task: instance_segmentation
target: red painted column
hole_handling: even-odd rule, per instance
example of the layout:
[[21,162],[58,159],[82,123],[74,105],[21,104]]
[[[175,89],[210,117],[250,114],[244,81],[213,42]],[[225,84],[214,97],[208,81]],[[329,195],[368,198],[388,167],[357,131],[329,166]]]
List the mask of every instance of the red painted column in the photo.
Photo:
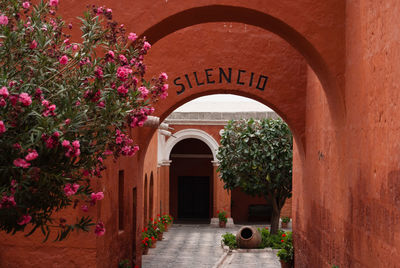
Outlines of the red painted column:
[[213,185],[214,189],[213,193],[214,197],[213,208],[213,216],[218,218],[217,213],[218,209],[219,211],[223,210],[227,212],[227,216],[231,218],[231,195],[228,191],[224,189],[224,183],[221,179],[217,170],[218,166],[218,161],[212,161],[213,165]]
[[169,160],[167,161],[163,161],[160,165],[160,178],[161,194],[160,199],[162,203],[162,213],[168,213],[169,215],[169,211],[170,203],[169,205],[170,186],[169,184],[170,180],[169,176],[170,172],[169,173],[170,167],[170,163],[173,162]]

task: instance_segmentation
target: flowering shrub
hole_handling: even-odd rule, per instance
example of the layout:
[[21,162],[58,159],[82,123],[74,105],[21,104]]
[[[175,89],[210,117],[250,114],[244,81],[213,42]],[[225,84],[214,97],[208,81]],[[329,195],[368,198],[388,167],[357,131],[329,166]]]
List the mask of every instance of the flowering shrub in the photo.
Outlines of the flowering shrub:
[[226,211],[217,211],[218,217],[220,222],[227,222],[227,218],[226,215],[227,215]]
[[156,240],[156,236],[155,238],[151,230],[146,227],[142,230],[142,239],[141,244],[143,249],[150,247],[151,247]]
[[291,219],[290,218],[286,216],[287,217],[284,217],[280,220],[282,220],[282,223],[289,223]]
[[281,260],[289,264],[293,265],[294,257],[294,252],[292,236],[292,232],[286,232],[288,233],[284,233],[281,235],[282,237],[281,241],[282,243],[281,249],[278,251],[277,255],[280,259]]
[[165,225],[169,225],[173,222],[173,218],[172,216],[165,213],[164,215],[163,213],[163,215],[159,217],[159,220]]
[[81,20],[82,43],[72,42],[68,32],[74,25],[67,25],[56,15],[59,0],[47,0],[33,6],[30,1],[6,0],[0,2],[0,209],[0,229],[9,233],[24,231],[28,224],[33,224],[28,236],[40,227],[47,240],[51,230],[58,229],[57,240],[63,240],[73,229],[88,231],[90,226],[95,225],[95,233],[102,236],[106,230],[100,219],[95,223],[89,216],[83,217],[75,223],[68,223],[64,218],[54,219],[53,213],[70,206],[87,211],[105,196],[102,192],[94,192],[90,182],[101,177],[101,171],[105,169],[103,161],[109,155],[114,157],[134,155],[139,148],[128,135],[129,128],[141,127],[153,110],[152,103],[167,96],[167,75],[163,73],[149,81],[143,79],[146,69],[143,60],[151,46],[145,39],[139,40],[134,33],[127,34],[123,26],[112,20],[112,10],[104,7],[92,7]]

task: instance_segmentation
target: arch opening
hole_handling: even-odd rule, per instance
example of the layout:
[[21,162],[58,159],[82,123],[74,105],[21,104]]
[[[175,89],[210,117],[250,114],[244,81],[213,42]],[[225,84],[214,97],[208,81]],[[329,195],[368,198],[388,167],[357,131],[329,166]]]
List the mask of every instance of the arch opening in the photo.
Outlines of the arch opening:
[[209,5],[200,7],[190,8],[174,14],[160,21],[143,32],[141,36],[145,36],[153,45],[164,37],[181,29],[189,27],[194,25],[212,22],[237,22],[255,26],[280,36],[301,54],[315,73],[321,83],[327,98],[332,117],[335,123],[341,122],[345,117],[345,104],[343,94],[339,87],[335,76],[319,52],[310,41],[292,27],[283,21],[266,13],[249,8],[225,5]]
[[210,147],[201,140],[194,138],[182,139],[174,145],[170,153],[171,164],[170,169],[170,212],[178,221],[185,222],[201,222],[208,223],[212,214],[213,201],[212,197],[213,187],[213,168],[211,162],[213,158]]

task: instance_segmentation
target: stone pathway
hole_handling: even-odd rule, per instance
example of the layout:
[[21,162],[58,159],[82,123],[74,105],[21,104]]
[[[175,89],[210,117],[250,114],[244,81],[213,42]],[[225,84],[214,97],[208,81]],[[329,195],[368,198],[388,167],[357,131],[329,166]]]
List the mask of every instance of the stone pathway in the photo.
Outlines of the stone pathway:
[[163,241],[158,241],[156,248],[148,250],[150,254],[143,256],[142,268],[189,268],[193,267],[200,268],[223,268],[227,267],[238,268],[279,268],[280,264],[275,252],[269,251],[245,253],[234,252],[228,255],[221,247],[221,235],[227,232],[236,233],[241,226],[235,226],[235,228],[219,228],[213,227],[207,224],[202,225],[190,224],[174,224],[164,235]]

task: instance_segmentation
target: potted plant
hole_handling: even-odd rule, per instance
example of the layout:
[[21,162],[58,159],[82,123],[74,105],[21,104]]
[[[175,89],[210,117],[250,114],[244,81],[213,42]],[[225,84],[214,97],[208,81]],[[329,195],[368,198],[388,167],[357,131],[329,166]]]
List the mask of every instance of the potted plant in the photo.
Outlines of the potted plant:
[[286,228],[288,227],[288,223],[289,223],[291,219],[288,217],[283,217],[281,220],[281,226],[282,228]]
[[282,234],[282,241],[281,239],[282,244],[282,248],[278,251],[277,255],[279,258],[281,263],[281,267],[284,268],[289,268],[293,267],[294,261],[294,252],[292,238],[292,234],[293,233],[290,232]]
[[150,234],[148,233],[148,229],[147,227],[142,230],[142,239],[141,243],[142,249],[143,250],[142,253],[143,255],[147,255],[148,253],[149,247],[151,247],[153,242],[152,241],[150,238]]
[[218,216],[219,220],[219,227],[221,228],[225,228],[226,226],[227,219],[226,215],[227,215],[226,211],[222,211],[224,210],[220,211],[217,211]]
[[163,239],[163,232],[165,231],[165,227],[163,223],[161,222],[163,221],[156,221],[155,223],[157,226],[157,240],[160,241]]
[[173,219],[172,215],[164,214],[160,217],[160,221],[164,224],[164,230],[167,231],[168,231],[170,225],[172,225]]

